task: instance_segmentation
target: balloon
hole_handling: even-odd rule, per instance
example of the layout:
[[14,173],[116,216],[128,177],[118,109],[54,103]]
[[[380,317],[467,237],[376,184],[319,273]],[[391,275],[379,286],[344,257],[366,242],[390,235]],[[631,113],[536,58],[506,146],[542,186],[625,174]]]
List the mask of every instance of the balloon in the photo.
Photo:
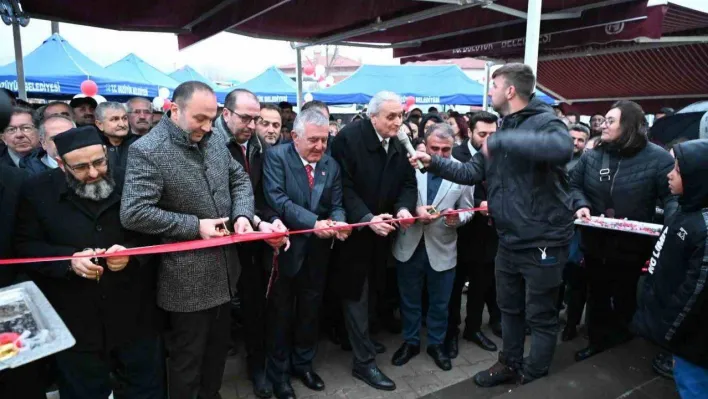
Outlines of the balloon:
[[163,103],[162,108],[163,111],[167,111],[169,110],[171,106],[171,102],[169,99],[165,98]]
[[327,86],[326,82],[324,80],[320,80],[318,83],[318,86],[321,88],[326,88]]
[[95,100],[96,100],[97,104],[100,104],[107,101],[104,96],[99,95],[95,95],[91,97]]
[[323,65],[319,64],[315,67],[315,75],[319,77],[319,76],[323,76],[325,73],[325,68]]
[[96,83],[94,81],[90,80],[85,80],[81,83],[80,88],[81,92],[85,95],[90,97],[96,95],[98,92],[98,87]]
[[334,84],[334,77],[330,75],[326,77],[325,82],[326,82],[328,86],[330,86]]
[[157,110],[161,110],[164,105],[164,99],[160,97],[155,97],[152,102],[153,108]]
[[169,98],[170,92],[168,88],[163,87],[158,90],[158,96],[165,99]]
[[406,105],[411,106],[414,104],[415,104],[415,98],[413,96],[410,96],[406,97]]
[[312,94],[308,92],[304,96],[304,100],[306,103],[309,102],[313,101],[313,99],[314,99]]
[[303,72],[306,76],[310,76],[314,74],[315,72],[315,67],[310,64],[309,64],[305,66],[304,65]]

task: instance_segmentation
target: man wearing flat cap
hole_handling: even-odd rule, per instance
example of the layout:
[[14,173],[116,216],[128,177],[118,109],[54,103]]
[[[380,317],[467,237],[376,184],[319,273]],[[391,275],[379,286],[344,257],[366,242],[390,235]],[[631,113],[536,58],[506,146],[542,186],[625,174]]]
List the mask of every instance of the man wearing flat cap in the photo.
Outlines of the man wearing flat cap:
[[[20,257],[40,257],[105,254],[111,256],[103,258],[85,257],[66,261],[38,262],[27,266],[28,275],[42,290],[76,339],[76,345],[56,355],[59,391],[62,398],[107,398],[112,391],[120,398],[164,398],[163,371],[156,330],[153,325],[155,318],[154,267],[150,267],[147,257],[121,256],[119,252],[131,247],[150,244],[143,235],[123,229],[120,223],[120,196],[115,186],[103,141],[93,126],[85,126],[71,129],[54,137],[59,168],[31,177],[21,187],[14,239],[15,254]],[[111,372],[119,383],[112,387]]]
[[84,126],[93,125],[95,122],[94,112],[98,104],[96,100],[91,97],[84,96],[80,97],[76,97],[71,100],[69,104],[73,111],[75,122],[77,126]]

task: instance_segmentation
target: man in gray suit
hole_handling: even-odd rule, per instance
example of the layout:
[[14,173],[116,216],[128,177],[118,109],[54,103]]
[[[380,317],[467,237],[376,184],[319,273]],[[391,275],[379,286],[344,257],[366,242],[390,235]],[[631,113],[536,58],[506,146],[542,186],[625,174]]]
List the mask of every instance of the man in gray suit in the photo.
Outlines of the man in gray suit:
[[346,226],[346,217],[342,202],[342,184],[339,166],[336,161],[326,154],[329,121],[318,109],[309,109],[301,112],[295,119],[293,130],[293,142],[274,147],[265,153],[264,174],[264,188],[266,201],[290,229],[321,229],[310,234],[294,235],[291,239],[291,249],[278,255],[279,275],[270,294],[268,313],[268,349],[267,374],[273,385],[273,392],[278,399],[296,398],[289,380],[291,372],[301,379],[305,386],[316,391],[325,390],[324,381],[313,371],[312,364],[317,349],[319,310],[321,304],[330,252],[334,238],[344,241],[352,230],[327,230],[333,226]]
[[[251,232],[254,207],[252,187],[247,173],[231,156],[224,141],[211,133],[212,123],[218,110],[214,91],[206,84],[190,81],[179,85],[174,93],[171,108],[150,133],[130,146],[121,209],[121,222],[126,229],[159,236],[162,243],[221,237],[232,231],[238,234]],[[234,245],[161,254],[158,275],[158,306],[167,311],[168,319],[165,341],[169,356],[169,389],[171,399],[218,398],[229,344],[230,326],[229,302],[238,276],[238,260]]]
[[[428,353],[433,359],[438,367],[446,371],[451,369],[451,362],[443,343],[446,335],[450,294],[453,287],[457,257],[457,228],[471,220],[472,212],[445,214],[450,210],[472,208],[474,203],[474,187],[460,185],[447,180],[431,172],[424,174],[416,170],[418,197],[416,213],[420,219],[411,227],[400,232],[393,247],[393,254],[397,261],[397,273],[400,296],[404,343],[393,356],[392,363],[400,367],[420,352],[420,329],[421,325],[423,284],[427,286],[429,308],[427,314]],[[452,149],[454,145],[454,133],[450,125],[438,122],[425,132],[426,153],[458,161],[451,157]]]

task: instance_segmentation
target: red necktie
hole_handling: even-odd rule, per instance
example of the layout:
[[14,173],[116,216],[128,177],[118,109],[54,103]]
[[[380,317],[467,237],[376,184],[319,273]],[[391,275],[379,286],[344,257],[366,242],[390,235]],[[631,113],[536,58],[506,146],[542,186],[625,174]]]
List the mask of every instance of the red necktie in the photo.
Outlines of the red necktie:
[[311,190],[314,188],[314,182],[313,169],[312,165],[308,164],[309,165],[305,165],[305,169],[307,174],[308,182],[309,186]]
[[245,169],[247,173],[250,173],[250,167],[246,151],[246,149],[243,145],[239,145],[242,151],[244,159],[244,163]]

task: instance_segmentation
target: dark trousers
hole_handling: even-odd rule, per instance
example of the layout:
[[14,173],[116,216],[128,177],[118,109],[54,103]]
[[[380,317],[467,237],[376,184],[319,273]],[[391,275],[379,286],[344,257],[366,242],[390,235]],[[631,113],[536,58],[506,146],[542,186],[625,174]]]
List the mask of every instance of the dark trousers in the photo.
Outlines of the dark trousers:
[[588,310],[590,318],[588,325],[588,331],[591,345],[599,349],[606,349],[625,342],[631,338],[630,324],[637,305],[636,299],[637,285],[644,262],[632,262],[602,259],[586,255],[585,260],[588,276],[589,285]]
[[168,366],[169,388],[170,399],[213,399],[220,398],[219,391],[221,386],[229,344],[230,326],[230,302],[215,307],[195,312],[168,312],[168,324],[165,336],[165,341],[169,356]]
[[268,277],[263,263],[271,259],[270,255],[266,260],[264,244],[257,241],[257,243],[248,243],[239,249],[239,257],[242,266],[241,273],[237,286],[240,300],[243,329],[243,336],[247,357],[248,370],[251,377],[255,373],[265,371],[265,361],[266,353],[265,349],[266,325],[266,293]]
[[420,332],[422,317],[422,308],[423,286],[427,287],[428,306],[427,319],[427,324],[428,345],[438,345],[443,343],[447,331],[449,299],[455,276],[455,268],[442,271],[435,271],[431,266],[424,242],[422,240],[410,259],[404,262],[397,262],[398,282],[400,293],[400,302],[403,325],[403,337],[405,342],[416,346],[420,346]]
[[359,300],[353,300],[343,299],[342,303],[346,329],[353,350],[354,360],[354,365],[371,365],[375,364],[376,351],[369,333],[369,308],[368,304],[369,300],[369,278],[367,278],[362,289],[362,293]]
[[449,307],[448,330],[448,336],[458,335],[461,321],[461,312],[462,292],[465,282],[469,281],[466,309],[465,329],[475,333],[481,329],[484,307],[486,303],[490,324],[501,321],[501,314],[496,299],[496,290],[494,272],[495,267],[494,262],[483,263],[471,262],[458,264]]
[[[553,357],[557,341],[558,323],[558,313],[556,305],[560,285],[562,284],[562,272],[568,256],[568,247],[545,248],[546,259],[541,259],[542,252],[539,248],[511,251],[500,246],[496,257],[496,272],[497,300],[502,316],[503,344],[503,358],[508,366],[518,369],[522,368],[529,377],[537,378],[547,374]],[[531,328],[531,348],[527,363],[523,361],[526,324]]]
[[44,360],[38,360],[14,369],[6,369],[0,372],[0,398],[44,399],[46,399],[46,395],[45,391],[46,383],[45,375],[46,369]]
[[268,306],[268,350],[267,373],[270,380],[275,383],[289,381],[291,365],[293,373],[301,373],[312,370],[312,362],[316,354],[319,328],[319,315],[326,278],[327,264],[312,264],[306,259],[300,269],[295,276],[289,277],[281,273],[271,289]]
[[568,262],[565,267],[563,273],[564,284],[561,285],[558,302],[558,309],[562,303],[567,297],[567,309],[566,313],[567,319],[567,326],[575,327],[581,323],[583,311],[586,303],[587,293],[587,279],[585,267],[572,262]]
[[[67,350],[56,354],[59,393],[62,399],[91,399],[108,398],[112,390],[116,399],[126,398],[155,399],[161,399],[165,398],[164,375],[164,355],[158,336],[147,338],[142,338],[114,349],[107,353],[95,352],[82,352]],[[114,374],[117,387],[113,384],[110,373]]]

